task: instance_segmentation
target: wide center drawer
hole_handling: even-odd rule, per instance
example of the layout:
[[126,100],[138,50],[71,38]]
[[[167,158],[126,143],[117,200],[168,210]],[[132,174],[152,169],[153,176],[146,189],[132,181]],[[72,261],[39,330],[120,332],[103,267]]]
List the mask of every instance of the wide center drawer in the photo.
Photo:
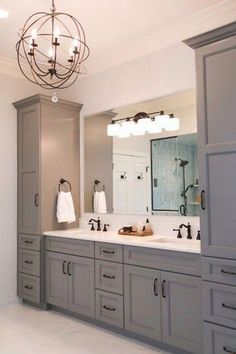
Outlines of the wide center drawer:
[[231,327],[236,329],[236,287],[232,286],[225,285],[212,283],[204,281],[202,283],[202,288],[203,308],[203,314],[204,320]]
[[110,262],[106,261],[96,260],[95,265],[95,280],[96,288],[98,289],[107,291],[123,295],[123,265],[118,263]]
[[57,237],[46,236],[46,250],[49,251],[74,255],[87,257],[94,258],[94,242],[92,241],[73,239],[69,239],[65,238]]
[[155,249],[142,247],[128,246],[124,246],[124,263],[134,265],[146,267],[163,270],[177,272],[185,274],[194,275],[200,276],[201,270],[201,259],[199,254],[195,254],[191,253],[162,250]]
[[95,258],[99,259],[104,260],[123,263],[123,246],[121,245],[110,243],[100,242],[96,242],[95,245]]

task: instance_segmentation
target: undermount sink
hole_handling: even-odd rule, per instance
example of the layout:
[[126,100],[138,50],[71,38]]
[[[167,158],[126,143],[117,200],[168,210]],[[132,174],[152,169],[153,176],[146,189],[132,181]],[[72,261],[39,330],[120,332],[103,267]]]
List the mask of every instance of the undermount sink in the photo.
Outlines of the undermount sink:
[[195,240],[187,239],[177,239],[164,237],[162,238],[149,240],[149,242],[161,243],[171,244],[182,246],[182,245],[192,247],[200,246],[200,242]]

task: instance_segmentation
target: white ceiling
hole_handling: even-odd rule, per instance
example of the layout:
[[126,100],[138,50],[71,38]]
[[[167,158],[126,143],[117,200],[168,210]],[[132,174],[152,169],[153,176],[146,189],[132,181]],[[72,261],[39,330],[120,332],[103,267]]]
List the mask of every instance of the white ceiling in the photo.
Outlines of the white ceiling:
[[[57,10],[73,14],[81,23],[85,30],[88,44],[91,50],[91,54],[86,64],[89,74],[104,70],[175,44],[186,38],[234,21],[236,17],[236,0],[119,0],[55,0]],[[48,11],[51,6],[51,0],[0,0],[0,7],[9,11],[9,18],[0,21],[0,57],[15,59],[15,44],[17,40],[17,30],[21,28],[28,16],[37,11]]]

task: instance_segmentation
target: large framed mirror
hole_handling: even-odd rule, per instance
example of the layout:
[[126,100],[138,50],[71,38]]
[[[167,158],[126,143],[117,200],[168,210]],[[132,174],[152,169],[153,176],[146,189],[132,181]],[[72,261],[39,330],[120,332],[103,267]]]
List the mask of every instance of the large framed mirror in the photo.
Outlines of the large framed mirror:
[[[89,116],[84,118],[84,208],[85,212],[125,214],[159,215],[178,215],[199,216],[199,208],[198,178],[197,157],[197,135],[195,90],[190,91],[138,103]],[[124,138],[107,136],[107,127],[112,121],[118,121],[126,117],[132,117],[141,112],[156,112],[163,111],[167,114],[173,113],[180,119],[180,126],[178,130],[170,131],[163,130],[157,133],[148,133],[138,136],[131,136]]]

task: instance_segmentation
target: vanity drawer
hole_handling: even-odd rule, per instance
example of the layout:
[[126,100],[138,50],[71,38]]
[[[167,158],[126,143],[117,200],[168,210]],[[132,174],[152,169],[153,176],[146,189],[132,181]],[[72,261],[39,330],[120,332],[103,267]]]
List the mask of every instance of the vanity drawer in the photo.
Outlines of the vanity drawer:
[[232,260],[214,258],[206,257],[202,257],[202,276],[204,280],[208,280],[210,281],[222,283],[230,285],[236,285],[236,261]]
[[185,274],[194,275],[200,276],[201,272],[201,261],[200,254],[196,254],[192,253],[171,251],[153,249],[151,248],[129,246],[124,246],[124,263],[134,265],[152,268],[157,269],[170,271],[177,272]]
[[203,304],[203,314],[204,320],[227,326],[231,327],[236,329],[236,287],[225,285],[212,283],[203,281],[202,284],[202,298],[204,299]]
[[204,336],[203,335],[204,345],[204,353],[209,354],[235,354],[236,352],[236,330],[227,328],[221,326],[210,324],[205,322],[203,326],[203,330]]
[[123,295],[123,265],[118,263],[108,262],[106,261],[96,260],[95,265],[95,285],[97,289],[103,290]]
[[123,296],[109,293],[103,291],[97,290],[96,291],[96,319],[110,324],[119,327],[123,328]]
[[18,263],[19,271],[23,273],[29,274],[31,275],[40,276],[40,252],[28,250],[19,249],[18,258]]
[[85,240],[70,239],[58,237],[54,237],[46,236],[46,250],[49,251],[68,254],[72,255],[76,255],[86,257],[94,258],[94,242]]
[[39,251],[40,251],[40,241],[41,237],[40,236],[32,235],[20,234],[18,244],[19,248],[32,250]]
[[118,262],[122,263],[123,259],[123,249],[122,245],[112,244],[113,243],[96,242],[95,245],[95,258],[103,260]]
[[40,303],[40,278],[20,273],[18,275],[18,295],[23,298],[31,301],[36,303]]

